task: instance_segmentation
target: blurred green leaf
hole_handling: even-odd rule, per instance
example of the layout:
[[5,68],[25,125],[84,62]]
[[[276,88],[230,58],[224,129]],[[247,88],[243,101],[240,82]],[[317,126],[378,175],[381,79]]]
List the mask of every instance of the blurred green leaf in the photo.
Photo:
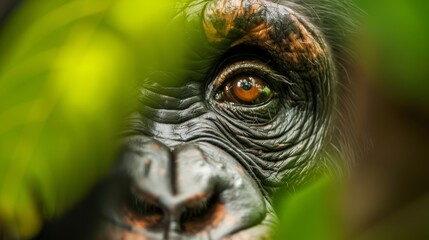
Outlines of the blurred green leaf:
[[334,240],[345,239],[344,225],[339,212],[339,188],[334,183],[332,179],[325,177],[291,195],[283,196],[276,204],[279,210],[279,221],[280,223],[278,239],[305,240],[311,239],[324,240]]
[[132,106],[136,81],[135,57],[132,50],[124,43],[122,38],[106,25],[112,1],[57,1],[29,1],[7,27],[2,30],[0,40],[0,137],[0,221],[3,229],[13,235],[27,237],[35,234],[41,226],[43,220],[51,218],[63,212],[85,194],[88,190],[109,168],[115,154],[116,138],[127,110]]
[[363,53],[364,62],[371,73],[376,75],[376,79],[396,95],[402,98],[425,104],[429,104],[429,98],[427,94],[429,90],[429,72],[428,68],[429,56],[429,49],[427,45],[429,41],[429,28],[426,26],[429,21],[429,16],[427,13],[429,9],[429,2],[421,0],[397,0],[393,1],[385,0],[378,1],[362,0],[357,0],[358,5],[366,12],[363,25],[364,27],[364,32],[358,42]]

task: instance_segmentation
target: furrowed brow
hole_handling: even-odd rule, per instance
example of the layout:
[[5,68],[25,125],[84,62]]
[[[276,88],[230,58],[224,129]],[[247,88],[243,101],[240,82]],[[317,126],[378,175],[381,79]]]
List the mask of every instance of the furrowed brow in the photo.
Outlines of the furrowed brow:
[[227,45],[231,47],[242,44],[260,47],[266,50],[272,55],[277,57],[298,67],[301,63],[316,62],[320,57],[325,58],[327,54],[326,46],[323,43],[321,36],[317,32],[313,31],[314,27],[300,17],[291,9],[286,6],[260,0],[217,0],[209,3],[205,9],[203,16],[203,27],[207,38],[212,44]]

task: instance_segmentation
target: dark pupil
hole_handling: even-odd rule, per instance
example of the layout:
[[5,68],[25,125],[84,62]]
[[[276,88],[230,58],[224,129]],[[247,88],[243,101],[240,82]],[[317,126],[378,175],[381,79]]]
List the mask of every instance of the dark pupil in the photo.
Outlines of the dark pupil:
[[250,90],[251,89],[253,85],[251,81],[247,80],[241,80],[239,84],[240,87],[246,91]]

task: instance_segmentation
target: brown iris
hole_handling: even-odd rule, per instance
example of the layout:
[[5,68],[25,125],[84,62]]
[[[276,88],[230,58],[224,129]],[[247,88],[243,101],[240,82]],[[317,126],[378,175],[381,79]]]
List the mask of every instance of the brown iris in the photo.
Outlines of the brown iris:
[[232,90],[234,95],[237,100],[244,102],[251,102],[258,98],[260,95],[260,89],[263,82],[261,79],[253,77],[254,76],[244,76],[237,78],[233,83]]
[[271,90],[264,80],[257,76],[253,75],[240,75],[232,79],[230,82],[229,81],[219,96],[222,100],[235,103],[239,103],[247,105],[251,105],[258,104],[265,102],[270,99],[272,94]]

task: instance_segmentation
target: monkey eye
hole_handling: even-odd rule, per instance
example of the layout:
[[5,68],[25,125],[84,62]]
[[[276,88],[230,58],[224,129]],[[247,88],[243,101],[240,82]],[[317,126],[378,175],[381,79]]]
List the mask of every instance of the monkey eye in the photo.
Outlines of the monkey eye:
[[255,105],[262,104],[268,101],[272,98],[273,94],[270,86],[260,77],[256,75],[251,75],[248,74],[244,75],[240,75],[236,76],[226,83],[222,89],[216,93],[215,98],[218,102],[227,102],[236,103],[244,105]]

